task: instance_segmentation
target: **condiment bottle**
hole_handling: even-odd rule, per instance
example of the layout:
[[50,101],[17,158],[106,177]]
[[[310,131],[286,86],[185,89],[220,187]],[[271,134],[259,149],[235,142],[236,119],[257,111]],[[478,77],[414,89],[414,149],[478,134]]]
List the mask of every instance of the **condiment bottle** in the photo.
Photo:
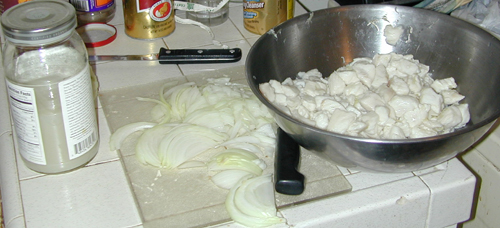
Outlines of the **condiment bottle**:
[[14,133],[14,142],[26,166],[33,170],[44,173],[58,173],[74,169],[82,166],[89,162],[97,153],[99,141],[94,92],[92,73],[88,61],[88,56],[84,43],[75,30],[77,24],[75,10],[71,3],[55,0],[37,0],[19,4],[6,11],[1,18],[2,29],[5,39],[5,44],[3,48],[3,63]]
[[0,13],[2,13],[4,12],[11,7],[22,2],[25,2],[22,0],[0,0]]
[[152,40],[165,37],[171,34],[175,29],[175,21],[174,0],[123,0],[123,9],[125,28],[125,34],[132,38],[150,40]]
[[78,25],[84,25],[90,23],[106,23],[112,20],[115,14],[116,9],[116,5],[114,0],[68,0],[76,9]]
[[261,35],[265,33],[270,30],[270,29],[287,20],[293,18],[294,14],[294,0],[243,0],[243,19],[244,27],[249,31],[253,33]]

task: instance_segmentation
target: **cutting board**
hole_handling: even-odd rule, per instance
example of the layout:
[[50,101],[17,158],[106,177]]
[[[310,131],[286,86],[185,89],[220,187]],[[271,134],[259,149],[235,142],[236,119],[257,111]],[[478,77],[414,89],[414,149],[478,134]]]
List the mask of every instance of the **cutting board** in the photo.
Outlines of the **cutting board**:
[[[182,169],[167,170],[141,164],[135,157],[135,143],[142,132],[136,132],[127,138],[119,151],[125,170],[145,227],[201,227],[220,224],[231,221],[224,204],[228,191],[217,187],[210,180],[210,176],[205,167]],[[138,101],[136,97],[158,98],[160,88],[164,83],[175,81],[179,83],[194,82],[200,85],[206,84],[206,78],[228,77],[234,82],[246,84],[244,66],[239,66],[220,70],[210,71],[193,75],[171,78],[149,84],[139,85],[100,92],[100,101],[111,132],[126,124],[142,121],[152,121],[149,112],[155,104],[150,102]],[[306,187],[303,194],[297,196],[283,195],[276,192],[276,202],[278,209],[331,196],[350,191],[352,187],[335,165],[318,157],[310,152],[302,148],[300,170],[306,177]],[[263,158],[267,165],[264,173],[273,173],[273,157]],[[207,154],[199,156],[211,156]]]

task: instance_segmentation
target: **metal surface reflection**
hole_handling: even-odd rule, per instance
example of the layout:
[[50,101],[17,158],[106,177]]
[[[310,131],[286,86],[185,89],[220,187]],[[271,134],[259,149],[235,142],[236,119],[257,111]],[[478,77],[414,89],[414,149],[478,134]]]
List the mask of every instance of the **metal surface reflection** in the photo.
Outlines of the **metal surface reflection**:
[[[340,7],[317,11],[294,18],[274,28],[274,34],[265,34],[253,46],[248,56],[246,64],[246,73],[249,84],[256,95],[275,115],[278,125],[302,146],[345,167],[366,170],[388,172],[402,172],[418,170],[432,166],[449,159],[468,148],[482,136],[500,115],[500,103],[497,99],[500,95],[500,66],[496,63],[500,57],[500,41],[490,34],[471,24],[444,14],[410,7],[387,5],[358,5]],[[372,57],[376,54],[394,52],[401,54],[411,54],[422,63],[430,66],[434,78],[454,77],[459,86],[458,91],[465,95],[471,114],[471,121],[466,127],[452,133],[427,138],[400,140],[387,140],[369,139],[337,134],[318,129],[300,122],[285,114],[268,102],[258,89],[259,84],[275,79],[281,82],[288,77],[294,78],[297,73],[317,68],[325,77],[335,70],[358,57]],[[388,45],[385,41],[383,29],[388,24],[402,26],[405,31],[395,46]]]

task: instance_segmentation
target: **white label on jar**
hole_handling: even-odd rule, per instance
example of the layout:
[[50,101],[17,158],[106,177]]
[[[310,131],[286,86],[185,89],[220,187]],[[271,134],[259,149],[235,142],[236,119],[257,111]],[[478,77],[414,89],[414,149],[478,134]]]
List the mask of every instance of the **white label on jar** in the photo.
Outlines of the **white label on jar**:
[[[77,75],[60,82],[58,85],[61,107],[61,114],[54,113],[49,114],[41,112],[37,107],[36,96],[35,89],[27,87],[16,85],[7,80],[8,93],[10,101],[13,120],[16,133],[19,152],[27,161],[41,165],[47,165],[46,154],[52,152],[44,150],[42,137],[58,137],[54,135],[45,135],[41,133],[45,131],[40,127],[42,121],[47,124],[56,123],[56,120],[62,116],[63,124],[59,129],[64,128],[65,138],[67,143],[68,156],[70,160],[74,159],[88,152],[98,142],[98,128],[97,124],[93,97],[93,93],[89,65],[84,70]],[[57,145],[49,145],[53,148],[57,148]],[[57,151],[52,151],[54,155]],[[49,130],[44,133],[52,132]],[[37,99],[43,99],[42,96]]]
[[10,83],[7,79],[7,87],[11,110],[12,118],[14,122],[14,126],[17,139],[18,150],[25,159],[33,163],[41,165],[46,165],[46,161],[43,146],[38,114],[34,89],[20,86]]
[[72,159],[76,158],[88,152],[96,143],[98,139],[98,128],[96,122],[96,111],[94,105],[93,93],[89,65],[78,75],[59,83],[59,88],[64,125],[68,148],[69,158]]

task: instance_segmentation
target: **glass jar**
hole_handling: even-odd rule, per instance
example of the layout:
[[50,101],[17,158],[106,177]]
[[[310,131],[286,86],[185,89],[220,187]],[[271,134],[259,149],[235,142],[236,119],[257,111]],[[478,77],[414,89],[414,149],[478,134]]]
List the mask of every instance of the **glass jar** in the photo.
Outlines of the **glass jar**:
[[83,41],[75,30],[77,24],[74,6],[66,2],[54,0],[38,0],[23,3],[15,6],[6,11],[1,18],[2,29],[5,39],[5,43],[3,47],[3,63],[14,133],[13,139],[16,144],[16,148],[28,168],[43,173],[59,173],[80,167],[88,163],[97,153],[99,141],[95,97],[97,87],[92,85],[96,81],[91,72],[86,49]]
[[[186,18],[200,22],[208,26],[214,26],[219,25],[223,23],[228,19],[229,11],[229,4],[227,0],[226,3],[218,10],[214,12],[204,11],[200,11],[196,12],[192,11],[186,11]],[[187,0],[187,2],[215,8],[224,0]]]
[[90,23],[106,23],[112,20],[115,14],[116,8],[115,0],[70,0],[68,1],[75,7],[77,16],[77,21],[79,26],[84,25]]

